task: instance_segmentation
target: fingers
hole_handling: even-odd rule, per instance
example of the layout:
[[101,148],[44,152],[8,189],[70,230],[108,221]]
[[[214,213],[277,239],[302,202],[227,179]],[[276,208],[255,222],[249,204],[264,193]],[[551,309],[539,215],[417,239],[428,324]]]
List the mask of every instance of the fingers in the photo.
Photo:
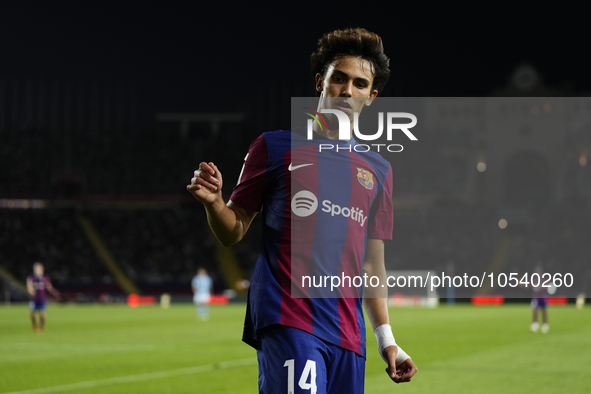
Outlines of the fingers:
[[389,377],[396,383],[400,383],[401,381],[401,375],[400,370],[397,370],[388,366],[386,369],[386,371]]
[[200,190],[201,189],[201,185],[196,185],[190,184],[192,185],[187,185],[186,187],[189,192],[196,191]]
[[215,180],[218,187],[221,187],[222,183],[222,177],[221,173],[216,165],[212,162],[211,161],[208,165],[213,171],[213,177]]
[[399,383],[410,382],[412,378],[418,371],[418,369],[412,360],[410,358],[404,362],[400,364],[393,374],[389,366],[386,371],[395,383]]
[[[214,181],[214,183],[212,183],[206,180],[199,176],[196,176],[191,179],[191,184],[188,186],[202,186],[214,192],[216,192],[219,190],[218,183]],[[196,188],[194,189],[198,190],[201,188]]]
[[199,167],[201,168],[195,171],[194,172],[194,176],[191,180],[191,184],[187,186],[187,190],[200,190],[202,186],[207,188],[216,193],[220,189],[221,183],[217,176],[216,178],[216,173],[219,174],[219,172],[213,163],[208,163],[202,162]]
[[216,165],[212,162],[209,163],[210,167],[214,170],[214,177],[218,178],[222,175],[221,174],[219,170]]
[[216,175],[215,174],[215,170],[213,168],[213,164],[211,161],[209,164],[204,162],[201,162],[199,166],[199,169],[205,171],[211,175],[212,176]]
[[390,367],[388,366],[385,370],[386,372],[390,378],[391,379],[397,383],[398,383],[397,381],[398,377],[394,371],[392,374]]
[[385,370],[393,382],[397,383],[410,382],[410,377],[404,377],[400,370],[396,371],[398,372],[391,372],[390,368],[389,367]]
[[212,192],[216,192],[216,186],[206,181],[201,178],[199,172],[201,170],[199,170],[195,171],[196,175],[191,180],[190,184],[188,185],[187,186],[187,190],[191,192],[191,191],[195,191],[200,190],[203,188],[208,189]]
[[203,179],[216,186],[220,184],[220,182],[215,176],[215,172],[212,168],[208,168],[206,169],[200,169],[195,171],[194,174],[195,177],[199,177]]

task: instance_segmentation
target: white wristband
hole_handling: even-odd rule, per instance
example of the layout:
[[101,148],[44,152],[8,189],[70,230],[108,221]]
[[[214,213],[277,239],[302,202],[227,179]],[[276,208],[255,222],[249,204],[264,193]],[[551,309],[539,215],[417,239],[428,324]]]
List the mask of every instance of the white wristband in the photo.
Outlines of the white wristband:
[[410,357],[399,345],[398,347],[398,351],[397,356],[395,361],[396,365],[397,366],[398,366],[405,361],[411,358]]
[[378,344],[379,353],[385,362],[388,363],[388,361],[384,355],[383,352],[384,349],[390,346],[398,346],[398,351],[397,356],[395,362],[397,367],[403,362],[410,358],[396,343],[392,331],[390,324],[385,324],[377,327],[374,331]]

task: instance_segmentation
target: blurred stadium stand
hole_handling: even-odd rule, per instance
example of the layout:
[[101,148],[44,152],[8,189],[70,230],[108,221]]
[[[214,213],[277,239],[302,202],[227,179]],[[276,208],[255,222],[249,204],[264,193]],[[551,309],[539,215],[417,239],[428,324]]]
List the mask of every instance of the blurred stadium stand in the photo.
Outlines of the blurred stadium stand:
[[[190,280],[200,265],[213,273],[216,293],[236,286],[228,282],[216,259],[215,242],[209,234],[202,207],[184,189],[201,160],[212,160],[223,170],[226,198],[235,184],[249,143],[264,130],[289,126],[289,109],[275,101],[271,92],[260,92],[250,106],[237,106],[241,122],[221,122],[213,134],[207,121],[186,124],[179,133],[179,124],[157,121],[156,112],[143,107],[136,87],[105,83],[87,83],[2,80],[0,86],[0,265],[22,282],[30,272],[33,261],[43,261],[56,287],[77,300],[97,300],[101,295],[124,293],[82,232],[77,218],[84,214],[98,232],[124,273],[146,294],[190,294]],[[442,125],[421,136],[411,155],[387,157],[393,165],[395,216],[394,241],[387,243],[387,269],[441,269],[453,262],[456,272],[485,272],[504,237],[510,246],[502,265],[510,271],[531,272],[537,264],[549,271],[559,271],[565,260],[590,282],[591,166],[591,123],[584,123],[563,131],[540,125],[538,129],[484,131],[466,121],[460,129],[445,126],[460,117],[471,118],[470,99],[441,108],[435,121]],[[506,86],[493,94],[500,97],[558,95],[535,76],[533,85],[522,84],[524,69],[517,69]],[[257,254],[261,227],[255,223],[244,240],[233,248],[242,276],[249,279]],[[499,108],[499,113],[509,118],[549,110],[551,104],[541,102],[538,107]],[[580,97],[569,111],[591,117],[591,100]],[[510,225],[503,231],[497,224],[504,217]],[[477,165],[486,164],[487,171],[477,171]]]

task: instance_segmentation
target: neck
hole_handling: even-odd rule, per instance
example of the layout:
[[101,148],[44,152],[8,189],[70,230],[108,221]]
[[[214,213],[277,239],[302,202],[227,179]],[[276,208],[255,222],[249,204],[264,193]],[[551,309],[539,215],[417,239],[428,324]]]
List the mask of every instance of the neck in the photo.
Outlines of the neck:
[[[338,128],[336,129],[320,129],[320,128],[316,123],[313,128],[313,131],[323,137],[334,140],[339,140],[339,132]],[[343,139],[344,141],[348,141],[350,139]]]

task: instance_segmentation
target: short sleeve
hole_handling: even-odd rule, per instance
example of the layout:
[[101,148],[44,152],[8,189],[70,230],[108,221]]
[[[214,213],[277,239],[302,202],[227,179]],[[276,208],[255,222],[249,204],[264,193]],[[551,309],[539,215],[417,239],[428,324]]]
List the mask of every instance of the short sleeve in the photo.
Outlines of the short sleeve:
[[372,205],[367,235],[368,238],[376,239],[391,240],[392,238],[393,226],[393,212],[392,189],[393,184],[391,167],[389,166],[384,182],[381,189],[375,199]]
[[233,203],[244,209],[254,212],[260,211],[263,202],[263,198],[267,188],[268,182],[267,176],[268,162],[268,155],[266,141],[262,134],[252,143],[246,156],[240,176],[237,184],[234,188],[230,199]]

